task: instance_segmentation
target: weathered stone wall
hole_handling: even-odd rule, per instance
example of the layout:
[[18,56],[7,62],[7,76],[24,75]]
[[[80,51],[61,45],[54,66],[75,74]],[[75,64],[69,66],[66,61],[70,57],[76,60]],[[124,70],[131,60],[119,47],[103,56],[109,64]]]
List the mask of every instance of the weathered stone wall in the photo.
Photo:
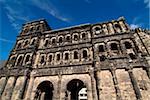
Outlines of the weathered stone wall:
[[9,77],[8,81],[7,82],[6,86],[1,98],[3,100],[10,100],[13,90],[14,87],[15,77]]
[[134,70],[133,68],[133,73],[138,84],[138,88],[139,88],[143,99],[145,100],[149,100],[150,98],[150,80],[147,75],[146,71],[141,68],[135,68]]
[[100,78],[100,84],[99,82],[100,88],[100,100],[116,100],[116,94],[113,81],[111,73],[109,70],[105,70],[107,71],[102,71],[100,72],[98,77]]
[[19,96],[21,92],[22,91],[24,91],[22,89],[24,82],[25,77],[22,76],[18,77],[18,78],[16,82],[15,87],[14,87],[12,95],[11,100],[16,100],[20,99]]
[[118,84],[121,94],[122,99],[125,100],[136,100],[136,96],[134,92],[133,86],[132,85],[131,80],[129,76],[128,71],[125,71],[125,69],[117,69],[116,71],[117,81],[118,79]]

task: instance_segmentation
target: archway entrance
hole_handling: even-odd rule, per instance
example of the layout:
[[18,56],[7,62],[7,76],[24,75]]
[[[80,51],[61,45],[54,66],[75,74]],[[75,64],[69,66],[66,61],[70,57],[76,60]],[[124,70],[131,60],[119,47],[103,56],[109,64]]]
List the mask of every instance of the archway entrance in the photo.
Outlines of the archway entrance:
[[85,91],[84,92],[82,96],[81,90],[84,90],[82,89],[87,87],[85,85],[81,80],[75,79],[71,80],[67,85],[66,98],[66,100],[88,100],[86,99],[79,99],[83,97],[80,96],[87,97],[87,90]]
[[54,91],[53,84],[49,81],[45,81],[43,82],[38,85],[34,99],[35,100],[52,100],[53,94],[53,89]]

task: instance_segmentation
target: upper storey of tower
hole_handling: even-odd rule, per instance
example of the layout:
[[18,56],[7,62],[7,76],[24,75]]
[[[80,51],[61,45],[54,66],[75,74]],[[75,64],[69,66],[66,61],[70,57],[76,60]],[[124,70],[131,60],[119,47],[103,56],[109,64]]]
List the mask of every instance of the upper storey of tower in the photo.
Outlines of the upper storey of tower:
[[[16,43],[12,51],[8,60],[8,64],[10,60],[14,63],[10,65],[13,66],[19,66],[23,65],[30,64],[41,67],[44,66],[57,66],[59,65],[64,66],[62,65],[79,64],[88,63],[93,61],[93,52],[92,46],[95,45],[94,48],[96,48],[100,45],[104,46],[104,44],[108,44],[112,41],[116,42],[115,40],[119,41],[123,38],[128,38],[130,37],[128,33],[131,33],[130,29],[125,21],[126,20],[122,17],[118,19],[106,22],[102,22],[94,24],[85,24],[59,29],[51,30],[51,28],[50,28],[45,20],[40,20],[29,22],[23,25],[22,30],[20,34],[17,39]],[[16,59],[14,60],[11,59]]]
[[45,19],[41,19],[39,20],[28,22],[24,24],[23,23],[22,29],[20,35],[20,36],[25,35],[27,35],[38,32],[42,32],[46,31],[51,30],[51,29]]

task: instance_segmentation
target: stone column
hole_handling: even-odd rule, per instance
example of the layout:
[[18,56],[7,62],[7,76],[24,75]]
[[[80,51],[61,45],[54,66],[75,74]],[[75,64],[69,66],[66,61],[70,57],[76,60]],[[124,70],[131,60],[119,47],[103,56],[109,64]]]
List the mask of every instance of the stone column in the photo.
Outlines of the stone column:
[[62,87],[61,90],[60,97],[61,99],[59,100],[66,100],[66,89]]
[[19,99],[23,98],[26,87],[27,81],[28,80],[27,76],[23,76],[25,77],[23,84],[21,88],[21,91],[19,93],[19,98],[18,96]]
[[3,85],[0,87],[2,87],[0,93],[0,99],[4,91],[9,77],[7,75]]
[[114,29],[112,23],[112,22],[108,23],[107,25],[109,29],[108,28],[109,34],[114,34]]
[[41,92],[40,100],[44,100],[45,96],[45,92],[43,92],[42,94]]
[[147,67],[146,70],[147,74],[150,80],[150,57],[145,57],[146,61],[145,62]]
[[147,74],[150,80],[150,68],[148,66],[146,69]]
[[29,85],[27,89],[25,100],[30,100],[32,92],[33,84],[34,86],[34,81],[35,77],[32,75],[30,76]]
[[[97,95],[96,86],[96,82],[94,77],[94,73],[93,68],[92,71],[91,69],[89,73],[91,78],[92,91],[92,98],[93,96],[92,100],[98,100]],[[89,97],[89,99],[90,99],[90,98]]]
[[62,75],[60,74],[59,73],[58,78],[59,78],[58,83],[57,93],[58,95],[58,100],[61,100],[61,83]]
[[114,84],[115,90],[116,90],[116,94],[117,98],[115,99],[119,100],[122,100],[121,95],[120,88],[119,90],[118,82],[116,76],[115,69],[113,68],[110,70],[111,72]]
[[15,85],[18,78],[18,76],[15,76],[15,78],[12,86],[10,90],[10,93],[8,97],[8,100],[12,100],[11,99]]
[[24,78],[25,76],[22,87],[21,86],[21,90],[19,94],[19,99],[22,99],[23,98],[25,94],[24,93],[26,89],[29,76],[28,77],[29,73],[29,70],[26,70],[25,73]]
[[131,69],[129,70],[128,71],[129,75],[133,86],[133,88],[135,92],[137,100],[142,100],[142,96],[140,92],[140,90],[138,86],[137,82]]
[[98,99],[100,99],[100,90],[101,92],[100,83],[100,79],[101,81],[100,77],[99,73],[100,75],[100,71],[98,71],[96,72],[96,76],[97,80],[96,78],[97,83],[98,93]]

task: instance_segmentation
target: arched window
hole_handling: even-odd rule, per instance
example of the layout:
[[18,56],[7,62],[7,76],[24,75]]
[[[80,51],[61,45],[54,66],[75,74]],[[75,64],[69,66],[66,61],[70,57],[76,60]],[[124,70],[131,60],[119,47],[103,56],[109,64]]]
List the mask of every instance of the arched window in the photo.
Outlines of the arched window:
[[27,33],[29,31],[26,29],[25,28],[24,33]]
[[87,58],[87,51],[85,50],[83,50],[83,58]]
[[120,31],[121,31],[121,26],[119,24],[115,24],[115,28]]
[[31,26],[30,32],[32,32],[34,28],[32,27]]
[[77,41],[78,39],[78,35],[74,35],[74,40]]
[[31,45],[34,45],[36,40],[34,38],[31,43]]
[[100,61],[105,61],[106,57],[103,55],[101,56],[100,57]]
[[136,57],[133,53],[129,53],[129,55],[132,60],[136,59]]
[[125,44],[126,49],[131,49],[132,47],[131,43],[130,43],[126,41],[124,44]]
[[68,60],[69,58],[69,53],[65,53],[65,60]]
[[78,59],[78,52],[76,51],[74,51],[74,59]]
[[52,55],[49,55],[49,62],[52,62]]
[[16,57],[12,57],[10,60],[10,63],[8,64],[14,64],[15,62]]
[[17,48],[18,49],[22,48],[21,47],[21,43],[18,43]]
[[18,59],[17,64],[17,65],[21,65],[23,58],[21,55]]
[[30,55],[28,55],[26,56],[25,65],[30,59]]
[[118,47],[116,43],[111,43],[111,50],[118,50]]
[[57,39],[52,39],[52,44],[55,44],[56,40]]
[[66,39],[66,41],[70,41],[70,36],[67,36]]
[[46,40],[44,46],[47,47],[48,45],[48,40]]
[[99,45],[98,48],[99,52],[104,52],[104,45]]
[[95,30],[96,34],[97,34],[101,33],[101,29],[98,27],[96,27]]
[[61,36],[59,39],[59,43],[62,43],[63,40]]
[[86,39],[86,34],[84,33],[82,33],[82,39]]
[[24,46],[25,48],[28,44],[28,40],[26,40],[24,44]]
[[37,31],[41,30],[40,29],[40,26],[37,26]]
[[45,62],[44,59],[46,57],[42,56],[41,55],[41,59],[40,63],[43,64]]
[[60,59],[60,54],[57,54],[57,61],[61,60]]

